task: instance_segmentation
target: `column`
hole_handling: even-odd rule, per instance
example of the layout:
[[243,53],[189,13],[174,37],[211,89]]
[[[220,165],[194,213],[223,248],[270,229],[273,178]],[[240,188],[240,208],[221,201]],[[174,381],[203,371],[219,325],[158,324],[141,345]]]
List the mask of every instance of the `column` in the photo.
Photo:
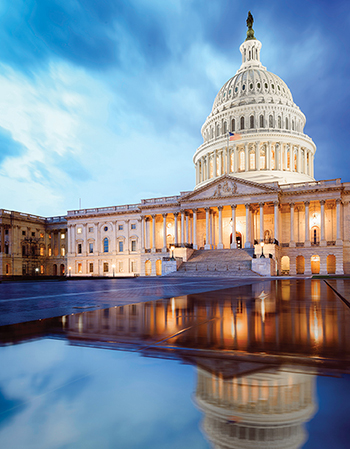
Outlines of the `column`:
[[232,215],[232,220],[231,218],[232,224],[232,236],[231,249],[233,249],[237,248],[236,237],[236,209],[237,205],[235,204],[233,205],[231,205]]
[[260,213],[260,242],[263,242],[264,238],[264,203],[259,203]]
[[198,160],[195,166],[196,170],[196,186],[199,182],[199,163]]
[[287,155],[287,151],[288,147],[287,144],[284,144],[284,170],[287,170],[288,166],[287,167],[288,160]]
[[185,242],[184,233],[184,229],[185,221],[184,223],[185,217],[185,211],[183,210],[181,210],[181,237],[180,242],[181,246],[183,246]]
[[321,237],[320,246],[327,246],[327,242],[325,239],[325,200],[320,200],[321,212],[321,225],[320,223],[321,229]]
[[165,252],[167,251],[167,242],[166,225],[166,219],[167,215],[165,212],[163,215],[162,213],[163,221],[163,246],[162,251]]
[[[67,239],[68,249],[67,247],[68,254],[71,254],[72,250],[71,236],[72,232],[72,226],[70,225],[68,225],[67,230]],[[1,252],[4,252],[4,228],[1,228]],[[44,233],[45,239],[45,246],[47,246],[46,243],[46,232]]]
[[219,238],[217,249],[222,249],[224,248],[222,238],[222,212],[223,206],[218,206],[219,219],[218,240]]
[[197,242],[197,209],[193,209],[193,249],[198,249]]
[[342,200],[338,198],[336,201],[336,245],[342,245],[341,226],[341,212]]
[[294,207],[295,205],[292,201],[290,204],[290,241],[289,246],[291,247],[295,247],[294,234]]
[[226,154],[226,169],[225,173],[230,173],[230,149],[231,148],[227,147]]
[[297,172],[301,173],[302,169],[301,171],[301,149],[299,144],[297,147]]
[[251,240],[251,232],[250,213],[250,204],[245,204],[246,212],[246,237],[245,248],[250,248],[252,247]]
[[155,227],[156,223],[156,216],[154,213],[152,216],[152,245],[151,252],[154,253],[156,252],[156,241],[155,243],[156,237],[156,231]]
[[266,160],[266,169],[269,170],[271,169],[271,141],[267,142],[266,151],[266,156],[265,154]]
[[178,212],[175,212],[174,215],[174,242],[176,246],[178,243]]
[[213,154],[213,159],[214,157],[213,164],[213,177],[214,179],[217,175],[217,150],[215,150]]
[[248,149],[248,143],[245,143],[245,147],[244,145],[245,151],[245,170],[247,173],[249,166]]
[[208,207],[205,208],[206,214],[206,243],[204,247],[206,250],[210,249],[209,238],[209,216],[210,208]]
[[311,246],[309,230],[309,207],[310,203],[309,201],[305,201],[304,203],[305,207],[305,241],[304,246]]
[[209,215],[210,219],[210,231],[209,235],[210,239],[209,243],[211,248],[213,249],[215,245],[214,227],[214,211],[211,210]]
[[210,157],[208,154],[206,157],[206,171],[207,171],[206,175],[207,175],[206,177],[207,181],[210,177]]
[[288,146],[289,150],[289,154],[290,158],[289,156],[290,164],[289,171],[292,172],[293,172],[293,148],[291,144],[289,142]]
[[149,221],[150,223],[149,217],[146,217],[145,220],[145,249],[148,250],[150,249],[150,243],[149,226]]
[[274,237],[277,242],[279,241],[279,202],[277,201],[275,202],[274,203]]
[[221,176],[223,171],[222,169],[223,161],[223,153],[224,152],[220,151],[219,156],[219,176]]
[[281,146],[280,143],[276,142],[275,147],[275,170],[280,170],[280,150]]
[[257,141],[256,143],[256,147],[255,152],[256,152],[255,156],[256,162],[256,170],[260,170],[260,153],[259,149],[260,145],[260,142]]
[[186,244],[190,243],[189,238],[190,237],[189,234],[189,213],[187,212],[185,213],[186,221],[186,227],[185,242]]
[[[142,214],[141,219],[141,252],[144,253],[145,253],[145,239],[144,232],[145,218]],[[115,226],[117,229],[117,223],[116,221]]]

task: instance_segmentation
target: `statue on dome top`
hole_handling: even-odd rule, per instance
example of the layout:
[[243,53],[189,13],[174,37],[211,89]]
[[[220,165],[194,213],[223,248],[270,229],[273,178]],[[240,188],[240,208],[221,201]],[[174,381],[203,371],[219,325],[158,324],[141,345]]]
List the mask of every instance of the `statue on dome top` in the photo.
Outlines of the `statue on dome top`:
[[254,20],[252,15],[250,11],[249,10],[248,15],[246,22],[248,29],[247,33],[247,37],[246,40],[256,39],[254,35],[254,31],[252,27],[253,25]]

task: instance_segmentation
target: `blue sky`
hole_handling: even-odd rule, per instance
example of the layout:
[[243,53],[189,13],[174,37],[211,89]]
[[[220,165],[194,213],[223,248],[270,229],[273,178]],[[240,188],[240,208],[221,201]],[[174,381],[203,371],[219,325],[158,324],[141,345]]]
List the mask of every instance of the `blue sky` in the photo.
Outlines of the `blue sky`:
[[202,141],[200,129],[210,111],[218,90],[239,68],[241,60],[239,45],[245,40],[247,11],[253,11],[255,36],[262,42],[261,60],[268,70],[280,76],[290,88],[296,103],[307,117],[305,131],[317,145],[315,179],[341,178],[350,182],[349,128],[350,6],[348,1],[297,0],[291,3],[279,0],[260,1],[224,0],[205,1],[199,0],[3,0],[0,4],[0,169],[1,207],[47,216],[65,214],[67,210],[77,208],[81,197],[83,207],[98,207],[139,202],[143,198],[175,194],[194,188],[195,173],[192,161],[193,154]]

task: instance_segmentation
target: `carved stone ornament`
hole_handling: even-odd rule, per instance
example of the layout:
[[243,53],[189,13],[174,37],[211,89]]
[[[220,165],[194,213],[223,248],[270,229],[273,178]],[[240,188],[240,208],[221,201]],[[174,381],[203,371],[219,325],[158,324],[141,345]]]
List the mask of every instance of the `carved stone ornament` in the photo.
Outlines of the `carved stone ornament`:
[[226,180],[222,183],[219,183],[214,192],[213,197],[218,197],[234,195],[237,191],[237,186],[235,182]]

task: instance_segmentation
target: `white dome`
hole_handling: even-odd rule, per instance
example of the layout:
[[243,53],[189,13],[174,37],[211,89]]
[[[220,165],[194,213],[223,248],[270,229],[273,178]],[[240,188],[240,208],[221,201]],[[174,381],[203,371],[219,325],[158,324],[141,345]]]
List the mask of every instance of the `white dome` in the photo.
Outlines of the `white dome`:
[[216,96],[212,109],[201,130],[204,142],[196,151],[193,159],[196,169],[196,187],[199,187],[225,174],[257,182],[276,182],[283,184],[314,181],[314,157],[316,147],[312,139],[303,132],[306,120],[305,116],[295,103],[288,87],[281,78],[267,70],[260,61],[261,42],[255,39],[251,21],[247,34],[247,39],[241,44],[242,64],[236,74],[225,83]]
[[262,68],[259,69],[256,68],[252,69],[246,69],[243,71],[239,71],[229,80],[222,87],[216,97],[212,109],[214,114],[221,105],[226,104],[230,107],[248,103],[263,103],[278,102],[284,104],[293,105],[293,98],[291,92],[283,80],[276,75]]

